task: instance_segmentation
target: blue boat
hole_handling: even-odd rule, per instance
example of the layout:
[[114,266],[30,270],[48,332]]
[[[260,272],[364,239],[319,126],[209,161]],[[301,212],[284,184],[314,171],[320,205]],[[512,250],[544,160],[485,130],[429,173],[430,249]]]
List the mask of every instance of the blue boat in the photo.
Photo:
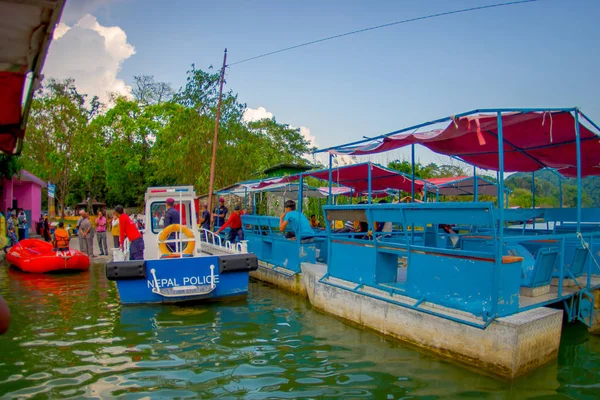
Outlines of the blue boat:
[[[557,358],[563,321],[584,323],[592,333],[600,334],[600,208],[582,207],[582,178],[600,175],[600,127],[577,108],[513,109],[474,110],[343,145],[317,151],[329,153],[329,168],[309,171],[253,183],[247,191],[287,183],[298,183],[298,210],[302,211],[304,183],[308,178],[328,181],[328,204],[322,208],[327,230],[289,241],[279,230],[277,218],[251,215],[243,217],[248,248],[260,257],[256,278],[305,293],[315,308],[510,380]],[[505,172],[530,172],[533,180],[539,170],[550,170],[562,178],[573,178],[577,184],[577,202],[570,208],[538,208],[533,184],[531,208],[509,209]],[[472,166],[473,176],[430,182],[415,177],[415,149],[417,145]],[[333,156],[368,156],[410,146],[413,169],[408,176],[370,162],[333,167]],[[335,204],[335,189],[345,186],[364,199],[363,204]],[[393,189],[408,193],[397,205],[374,200],[379,190]],[[469,194],[474,201],[437,202],[445,190],[451,196]],[[477,170],[496,172],[496,180],[483,178]],[[482,194],[496,197],[495,202],[479,200]]]
[[[249,273],[258,267],[257,257],[253,254],[233,249],[216,256],[203,252],[199,232],[196,223],[195,194],[192,187],[168,187],[166,188],[149,188],[146,194],[146,228],[143,233],[145,248],[145,260],[121,261],[114,260],[106,265],[106,277],[116,283],[122,304],[179,303],[185,302],[209,300],[245,296],[248,290]],[[167,226],[161,226],[161,214],[169,197],[176,198],[175,208],[180,212],[181,224]]]

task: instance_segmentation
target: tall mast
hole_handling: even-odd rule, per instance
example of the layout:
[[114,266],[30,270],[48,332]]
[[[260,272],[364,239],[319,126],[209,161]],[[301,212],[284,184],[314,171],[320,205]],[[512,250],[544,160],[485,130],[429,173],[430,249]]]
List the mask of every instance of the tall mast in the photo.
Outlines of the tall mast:
[[208,204],[208,209],[211,214],[213,213],[212,204],[213,191],[214,187],[215,169],[216,159],[217,145],[220,115],[222,100],[222,95],[224,80],[225,69],[226,67],[227,49],[224,49],[224,55],[223,64],[221,72],[220,85],[218,101],[216,115],[214,135],[212,153],[210,175],[209,185]]

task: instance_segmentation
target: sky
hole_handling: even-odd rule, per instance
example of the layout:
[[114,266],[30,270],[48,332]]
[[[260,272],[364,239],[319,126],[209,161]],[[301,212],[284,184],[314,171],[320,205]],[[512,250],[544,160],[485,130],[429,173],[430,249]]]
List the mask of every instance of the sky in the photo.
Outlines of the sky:
[[[470,12],[394,26],[312,45],[229,67],[226,72],[226,88],[238,93],[240,101],[248,105],[247,118],[274,117],[278,121],[300,128],[313,145],[321,148],[338,145],[477,108],[512,107],[579,107],[594,120],[600,121],[600,81],[598,77],[600,28],[600,0],[544,0],[538,2]],[[153,75],[157,81],[169,82],[176,90],[185,83],[186,73],[193,62],[198,68],[221,67],[224,49],[228,48],[228,64],[281,48],[358,29],[446,11],[504,2],[500,0],[318,0],[289,1],[119,0],[67,0],[67,5],[51,46],[43,73],[47,77],[73,77],[80,91],[106,99],[108,90],[128,94],[135,75]],[[396,158],[408,159],[408,149],[391,154],[371,157],[373,161],[384,163]],[[421,147],[417,152],[417,159],[423,162],[441,162],[440,157]]]

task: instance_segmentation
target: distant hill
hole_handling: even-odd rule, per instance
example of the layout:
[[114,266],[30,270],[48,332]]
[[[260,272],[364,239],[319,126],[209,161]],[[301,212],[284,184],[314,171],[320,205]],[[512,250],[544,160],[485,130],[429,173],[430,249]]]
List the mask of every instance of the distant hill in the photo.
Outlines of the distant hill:
[[[535,184],[536,206],[550,206],[557,207],[559,204],[559,177],[551,171],[546,170],[535,173]],[[531,173],[517,173],[512,175],[505,180],[506,187],[510,188],[513,192],[510,199],[511,206],[531,207]],[[600,207],[600,177],[589,177],[583,179],[583,207]],[[577,189],[576,179],[564,179],[562,184],[563,186],[563,207],[576,207]]]

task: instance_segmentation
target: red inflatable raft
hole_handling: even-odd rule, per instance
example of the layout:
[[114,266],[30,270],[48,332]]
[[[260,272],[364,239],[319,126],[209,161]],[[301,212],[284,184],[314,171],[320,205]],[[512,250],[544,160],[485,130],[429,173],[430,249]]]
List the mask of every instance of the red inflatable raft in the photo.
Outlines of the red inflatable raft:
[[11,247],[6,256],[7,261],[12,265],[25,272],[36,273],[43,273],[74,270],[88,270],[90,265],[89,257],[85,254],[77,250],[59,251],[53,250],[52,244],[38,239],[24,239]]

